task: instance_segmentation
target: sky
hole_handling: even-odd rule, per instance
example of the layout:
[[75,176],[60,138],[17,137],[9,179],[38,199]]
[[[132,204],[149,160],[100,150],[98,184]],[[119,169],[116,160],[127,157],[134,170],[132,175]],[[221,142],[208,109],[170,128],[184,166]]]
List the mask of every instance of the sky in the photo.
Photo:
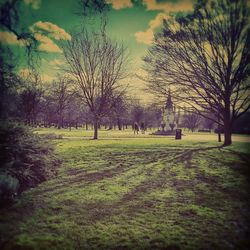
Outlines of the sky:
[[[127,48],[130,57],[131,73],[138,73],[142,72],[141,68],[143,63],[142,58],[147,54],[147,49],[151,46],[154,32],[160,29],[163,19],[178,12],[188,12],[193,10],[193,0],[106,0],[106,3],[110,5],[110,10],[108,13],[107,33],[113,39],[124,44]],[[63,62],[63,52],[60,46],[61,41],[66,41],[71,39],[71,33],[80,29],[82,25],[90,25],[82,17],[76,14],[79,10],[78,0],[21,0],[20,11],[20,27],[26,27],[29,31],[34,33],[36,38],[39,42],[38,50],[40,51],[41,60],[40,71],[42,78],[45,82],[49,82],[53,80],[60,71],[59,67]],[[131,77],[127,80],[130,85],[130,92],[143,102],[147,102],[151,97],[144,92],[145,84],[140,80],[135,77]],[[0,30],[0,42],[11,46],[22,55],[21,51],[24,47],[22,41],[16,39],[15,35],[8,31]],[[24,74],[27,70],[26,65],[21,65],[19,71]],[[95,19],[93,19],[91,25],[95,25]]]

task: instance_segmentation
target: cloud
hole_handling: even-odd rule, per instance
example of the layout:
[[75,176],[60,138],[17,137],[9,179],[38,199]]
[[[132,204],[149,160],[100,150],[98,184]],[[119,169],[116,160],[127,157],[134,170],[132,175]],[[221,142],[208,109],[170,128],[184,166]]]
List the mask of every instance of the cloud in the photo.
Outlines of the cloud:
[[[158,10],[163,11],[157,15],[154,19],[149,22],[149,28],[145,31],[140,31],[136,33],[135,34],[135,35],[137,42],[142,43],[148,44],[148,45],[152,43],[154,37],[154,33],[155,29],[156,29],[162,25],[163,18],[164,19],[168,19],[170,18],[169,13],[174,12],[185,11],[189,11],[193,10],[193,4],[191,0],[172,2],[157,2],[157,0],[143,0],[143,2],[146,6],[148,11],[149,10]],[[173,29],[178,29],[178,25],[175,23],[173,23]]]
[[14,45],[24,46],[25,44],[25,43],[22,39],[18,40],[16,35],[14,33],[6,31],[0,31],[0,42],[7,44]]
[[157,0],[143,0],[143,1],[147,8],[147,10],[158,10],[163,11],[167,13],[172,12],[186,11],[190,11],[193,10],[193,4],[191,0],[185,0],[174,2],[157,2]]
[[[18,72],[21,78],[26,79],[33,75],[33,73],[30,69],[26,68],[22,68],[24,69],[20,69],[19,72]],[[56,79],[56,76],[52,76],[48,74],[44,73],[42,74],[40,74],[40,75],[42,82],[51,82]]]
[[36,10],[40,8],[41,6],[41,0],[24,0],[24,2],[26,5],[30,5],[32,8]]
[[154,18],[156,19],[151,20],[149,23],[149,28],[153,30],[157,28],[162,25],[163,19],[169,19],[169,15],[168,15],[164,13],[160,13]]
[[50,22],[45,22],[39,21],[35,23],[29,28],[32,33],[33,33],[35,38],[40,42],[38,49],[41,51],[49,52],[62,53],[62,51],[58,46],[53,40],[71,40],[71,37],[65,30],[58,26]]
[[163,13],[159,13],[154,19],[149,22],[149,28],[145,31],[140,31],[136,33],[135,34],[135,35],[137,42],[142,43],[144,43],[150,45],[152,42],[154,37],[154,33],[155,29],[156,29],[162,25],[163,18],[164,19],[168,19],[169,17],[167,14]]
[[62,51],[51,39],[46,36],[42,35],[38,33],[37,33],[33,35],[35,36],[35,38],[40,42],[40,46],[39,44],[38,48],[41,52],[42,51],[49,52],[62,53]]
[[113,9],[119,10],[120,9],[127,8],[131,8],[133,5],[131,1],[132,0],[106,0],[106,3],[112,4]]
[[30,30],[34,32],[40,32],[44,31],[48,32],[49,36],[57,40],[63,39],[61,40],[71,40],[71,36],[63,29],[56,25],[50,22],[46,22],[38,21],[30,27]]
[[153,31],[150,29],[149,29],[144,32],[142,31],[135,33],[135,35],[137,42],[142,43],[144,43],[150,45],[152,43],[154,36]]

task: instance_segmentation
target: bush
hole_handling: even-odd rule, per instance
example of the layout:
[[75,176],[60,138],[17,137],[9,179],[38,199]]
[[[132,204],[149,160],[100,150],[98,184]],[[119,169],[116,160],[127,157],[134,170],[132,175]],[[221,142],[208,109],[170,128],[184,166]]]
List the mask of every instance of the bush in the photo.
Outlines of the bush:
[[47,134],[41,134],[40,136],[46,139],[52,140],[55,139],[63,139],[63,136],[60,134],[58,135],[54,133],[49,133]]
[[20,193],[27,189],[35,186],[41,182],[55,175],[56,174],[56,170],[60,162],[54,153],[54,150],[51,144],[43,138],[34,134],[26,127],[12,123],[1,122],[0,125],[0,153],[1,151],[0,160],[0,199],[8,199],[16,193]]
[[6,200],[14,198],[14,197],[17,193],[17,191],[19,187],[19,181],[15,178],[9,175],[1,174],[0,177],[0,199],[2,200]]

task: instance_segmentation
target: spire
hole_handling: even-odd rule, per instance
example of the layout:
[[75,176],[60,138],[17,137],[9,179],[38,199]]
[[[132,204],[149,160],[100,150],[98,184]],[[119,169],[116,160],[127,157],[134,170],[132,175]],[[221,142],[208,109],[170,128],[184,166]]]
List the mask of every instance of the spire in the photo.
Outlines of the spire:
[[165,108],[170,111],[173,111],[173,102],[172,102],[170,89],[169,88],[168,95],[166,102]]

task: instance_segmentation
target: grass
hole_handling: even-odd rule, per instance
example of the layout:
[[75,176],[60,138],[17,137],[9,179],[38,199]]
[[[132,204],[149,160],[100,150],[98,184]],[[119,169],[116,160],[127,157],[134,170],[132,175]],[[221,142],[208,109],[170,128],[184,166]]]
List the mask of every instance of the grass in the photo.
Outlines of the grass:
[[249,249],[249,241],[247,237],[249,217],[249,197],[248,193],[250,142],[235,142],[232,146],[225,148],[218,148],[219,144],[214,141],[207,140],[199,141],[187,136],[182,141],[176,141],[170,137],[152,137],[148,135],[135,136],[130,132],[101,131],[101,140],[96,141],[87,139],[93,132],[82,133],[75,130],[70,131],[44,130],[36,131],[42,133],[63,133],[64,139],[55,141],[57,152],[64,161],[57,177],[41,184],[37,187],[24,193],[15,205],[8,209],[2,210],[0,216],[0,246],[4,249]]

